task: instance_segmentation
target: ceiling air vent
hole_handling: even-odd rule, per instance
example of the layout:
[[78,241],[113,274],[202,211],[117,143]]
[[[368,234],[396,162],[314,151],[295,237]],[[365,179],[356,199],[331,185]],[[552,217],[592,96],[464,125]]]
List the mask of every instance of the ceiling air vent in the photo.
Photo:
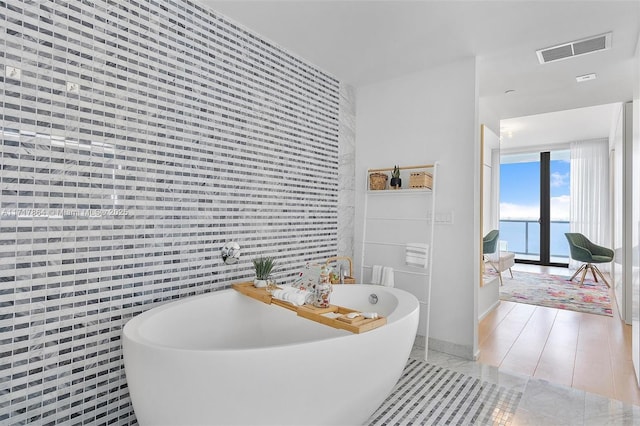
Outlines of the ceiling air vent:
[[566,59],[577,56],[604,50],[611,48],[611,32],[608,33],[554,46],[536,51],[540,64]]

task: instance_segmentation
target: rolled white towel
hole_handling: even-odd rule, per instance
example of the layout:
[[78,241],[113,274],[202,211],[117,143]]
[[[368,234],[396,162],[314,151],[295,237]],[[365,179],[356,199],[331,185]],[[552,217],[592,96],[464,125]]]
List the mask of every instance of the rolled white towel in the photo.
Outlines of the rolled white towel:
[[301,306],[306,302],[308,297],[312,296],[311,292],[290,287],[285,287],[276,290],[272,293],[272,297],[276,298],[276,299],[288,302],[296,306]]

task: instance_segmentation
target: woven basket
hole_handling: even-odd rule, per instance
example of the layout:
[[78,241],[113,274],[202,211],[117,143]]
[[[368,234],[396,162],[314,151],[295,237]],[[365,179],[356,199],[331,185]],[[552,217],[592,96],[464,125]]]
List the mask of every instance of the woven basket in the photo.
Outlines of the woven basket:
[[369,190],[385,190],[388,176],[383,173],[371,173],[369,176]]
[[431,174],[426,172],[414,172],[410,174],[410,188],[425,188],[432,189],[433,183],[433,179]]

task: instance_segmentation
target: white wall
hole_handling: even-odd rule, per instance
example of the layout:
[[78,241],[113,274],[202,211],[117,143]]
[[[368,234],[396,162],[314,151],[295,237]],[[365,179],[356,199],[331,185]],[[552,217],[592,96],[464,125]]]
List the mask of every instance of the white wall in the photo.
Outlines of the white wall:
[[493,131],[496,135],[500,136],[500,116],[493,108],[490,104],[490,100],[483,98],[479,98],[479,122],[483,124]]
[[483,148],[483,212],[482,235],[486,235],[490,231],[499,227],[499,179],[500,173],[499,166],[500,164],[499,153],[500,142],[498,134],[486,125],[484,129]]
[[633,161],[632,170],[633,176],[632,183],[633,187],[632,212],[632,286],[633,307],[632,330],[632,351],[633,363],[636,370],[636,377],[640,385],[640,317],[639,319],[640,305],[640,36],[636,45],[636,54],[635,58],[636,66],[636,77],[633,100],[633,136],[632,149]]
[[366,169],[371,168],[430,163],[439,160],[437,212],[453,213],[453,224],[436,225],[433,251],[432,295],[430,323],[430,348],[470,358],[475,355],[477,348],[477,292],[479,285],[479,196],[480,192],[479,175],[480,167],[476,59],[470,58],[447,65],[362,87],[357,90],[356,157],[356,261],[359,261]]
[[[483,152],[482,159],[482,195],[483,201],[481,209],[482,211],[482,224],[480,236],[482,237],[492,230],[499,228],[499,136],[488,126],[483,124],[485,127],[481,126],[481,136]],[[499,304],[499,280],[497,276],[493,276],[493,280],[484,282],[484,277],[481,278],[482,284],[478,291],[478,318],[480,321],[484,317]],[[490,255],[489,258],[499,256],[499,250],[498,253]],[[483,109],[481,104],[480,110]]]
[[[618,104],[614,116],[611,134],[609,138],[612,151],[612,162],[613,170],[611,175],[612,181],[612,226],[611,238],[615,256],[611,266],[612,285],[614,289],[616,302],[622,319],[630,324],[630,311],[625,308],[625,292],[630,276],[627,247],[630,243],[629,237],[630,227],[631,197],[624,194],[630,194],[631,174],[624,170],[630,170],[631,158],[631,140],[625,140],[625,109],[624,104]],[[624,201],[628,199],[628,204]]]

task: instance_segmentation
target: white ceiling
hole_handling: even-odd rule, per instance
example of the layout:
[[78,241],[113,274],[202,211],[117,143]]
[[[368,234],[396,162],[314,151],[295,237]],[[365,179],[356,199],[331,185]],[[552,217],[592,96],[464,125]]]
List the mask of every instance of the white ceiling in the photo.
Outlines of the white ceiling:
[[[308,60],[343,81],[359,86],[451,62],[469,56],[478,56],[479,94],[483,102],[502,119],[520,117],[631,100],[633,95],[634,59],[640,26],[640,1],[565,1],[561,0],[531,1],[514,0],[508,1],[403,0],[385,1],[300,0],[294,1],[270,0],[198,0],[204,4],[299,56]],[[612,49],[562,61],[540,65],[535,50],[604,33],[613,31]],[[597,80],[577,83],[575,76],[596,72]],[[610,117],[606,117],[606,124],[610,125]],[[508,90],[516,90],[510,94],[504,94]]]
[[502,152],[518,152],[525,151],[532,147],[545,148],[560,145],[567,145],[573,141],[585,140],[610,137],[610,129],[619,113],[619,104],[606,104],[596,106],[508,119],[501,120],[500,131],[502,138],[500,145]]

